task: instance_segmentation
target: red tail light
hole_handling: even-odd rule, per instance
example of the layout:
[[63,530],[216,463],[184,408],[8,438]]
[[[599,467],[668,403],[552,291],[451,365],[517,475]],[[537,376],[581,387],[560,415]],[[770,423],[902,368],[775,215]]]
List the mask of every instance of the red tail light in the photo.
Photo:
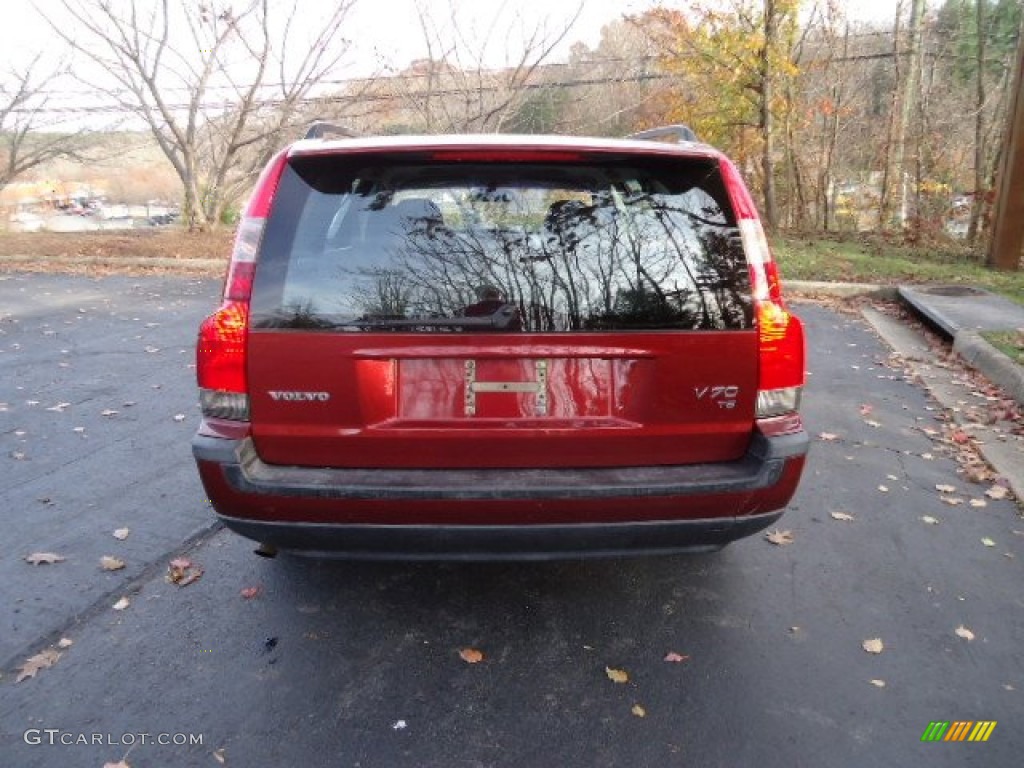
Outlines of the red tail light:
[[242,393],[248,392],[245,367],[246,347],[246,337],[248,329],[248,303],[227,300],[217,311],[204,320],[200,327],[197,348],[197,377],[200,388]]
[[759,390],[772,390],[793,387],[801,387],[804,383],[805,353],[805,344],[803,328],[799,319],[783,308],[771,302],[760,302],[757,306],[760,360],[759,383]]
[[219,309],[204,320],[200,327],[197,348],[197,375],[203,416],[248,421],[247,340],[249,325],[249,306],[258,250],[275,192],[287,161],[286,153],[282,152],[275,156],[261,174],[238,228],[224,286],[222,303]]
[[799,320],[787,310],[782,297],[779,275],[753,201],[736,168],[724,157],[721,162],[723,181],[735,208],[738,226],[749,266],[759,340],[759,373],[757,415],[759,419],[773,418],[795,413],[799,408],[801,393],[805,378],[805,342],[803,328]]

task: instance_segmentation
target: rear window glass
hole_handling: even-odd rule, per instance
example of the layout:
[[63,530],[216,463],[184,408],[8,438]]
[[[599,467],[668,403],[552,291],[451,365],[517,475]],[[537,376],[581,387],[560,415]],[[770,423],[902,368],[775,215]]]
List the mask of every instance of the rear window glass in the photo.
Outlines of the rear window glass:
[[607,159],[591,164],[434,163],[396,159],[368,162],[364,157],[356,162],[342,158],[307,157],[293,160],[282,176],[260,254],[252,306],[254,327],[440,333],[475,331],[506,332],[556,332],[739,329],[753,325],[749,278],[736,223],[715,163],[707,160],[645,162],[634,158]]

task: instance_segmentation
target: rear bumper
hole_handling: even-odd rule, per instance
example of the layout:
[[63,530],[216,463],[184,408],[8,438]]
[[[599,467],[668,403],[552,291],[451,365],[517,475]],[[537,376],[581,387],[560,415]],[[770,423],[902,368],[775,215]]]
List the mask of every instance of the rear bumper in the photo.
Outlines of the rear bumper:
[[746,455],[736,462],[682,466],[579,469],[392,470],[324,469],[268,465],[259,459],[250,439],[230,440],[199,434],[193,439],[193,452],[210,501],[225,524],[242,535],[287,550],[303,550],[352,558],[518,558],[672,552],[716,548],[765,528],[779,518],[797,487],[808,445],[805,432],[769,438],[757,434]]
[[593,557],[714,551],[737,539],[756,533],[780,519],[782,511],[760,515],[723,519],[598,524],[461,526],[443,525],[344,525],[305,523],[271,523],[221,516],[221,520],[234,531],[253,540],[272,544],[277,549],[316,556],[348,559],[459,560],[519,560]]

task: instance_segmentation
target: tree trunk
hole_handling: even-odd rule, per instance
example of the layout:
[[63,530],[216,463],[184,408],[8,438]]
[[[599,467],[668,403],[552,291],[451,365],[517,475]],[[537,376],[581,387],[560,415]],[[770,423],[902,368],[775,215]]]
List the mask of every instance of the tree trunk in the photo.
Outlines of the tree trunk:
[[894,174],[894,143],[897,132],[897,123],[900,103],[900,24],[903,5],[902,1],[897,3],[895,11],[892,54],[894,70],[894,83],[891,95],[890,115],[887,125],[885,143],[883,149],[883,175],[879,196],[878,219],[878,227],[881,231],[887,228],[890,212],[891,187]]
[[[832,114],[824,116],[823,134],[826,145],[824,156],[824,165],[822,173],[820,195],[824,202],[822,209],[822,227],[826,232],[834,222],[834,207],[835,203],[834,188],[834,178],[835,156],[837,150],[840,125],[840,116],[844,103],[844,91],[843,84],[840,80],[832,89]],[[849,54],[850,25],[848,21],[844,28],[842,57],[845,61]]]
[[924,0],[912,0],[908,47],[909,47],[909,63],[906,74],[895,154],[896,176],[894,180],[898,186],[900,198],[900,225],[906,227],[907,201],[906,168],[908,164],[906,156],[907,134],[920,97],[921,53],[921,41],[923,28],[925,4]]
[[975,0],[976,14],[976,65],[975,112],[974,183],[974,194],[967,236],[968,243],[973,244],[977,242],[985,201],[985,120],[984,111],[986,92],[984,75],[985,69],[985,0]]
[[772,103],[774,96],[774,76],[771,54],[776,44],[778,35],[778,19],[774,0],[764,0],[764,45],[761,53],[760,126],[763,141],[762,160],[764,207],[766,223],[769,230],[775,230],[778,225],[778,215],[776,197],[774,157],[774,120],[772,110]]
[[989,246],[986,263],[990,268],[1011,271],[1020,271],[1022,266],[1022,247],[1024,243],[1024,19],[1022,19],[1012,90],[1000,157],[992,235]]
[[190,155],[186,155],[183,159],[184,173],[182,177],[184,190],[183,211],[183,220],[189,232],[204,231],[208,230],[208,221],[205,212],[205,202],[202,198],[202,192],[200,188],[200,178],[196,166],[196,159]]

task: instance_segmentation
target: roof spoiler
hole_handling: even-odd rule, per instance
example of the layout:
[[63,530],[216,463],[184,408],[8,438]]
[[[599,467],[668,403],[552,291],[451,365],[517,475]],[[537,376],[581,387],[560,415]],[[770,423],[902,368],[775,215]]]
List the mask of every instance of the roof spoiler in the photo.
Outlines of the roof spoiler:
[[315,121],[310,125],[305,134],[304,139],[322,139],[328,136],[340,136],[348,138],[356,138],[360,136],[355,130],[349,127],[324,121]]
[[629,139],[660,141],[666,141],[670,143],[691,142],[699,143],[699,139],[696,134],[689,126],[681,124],[674,124],[654,128],[631,134],[625,137]]

